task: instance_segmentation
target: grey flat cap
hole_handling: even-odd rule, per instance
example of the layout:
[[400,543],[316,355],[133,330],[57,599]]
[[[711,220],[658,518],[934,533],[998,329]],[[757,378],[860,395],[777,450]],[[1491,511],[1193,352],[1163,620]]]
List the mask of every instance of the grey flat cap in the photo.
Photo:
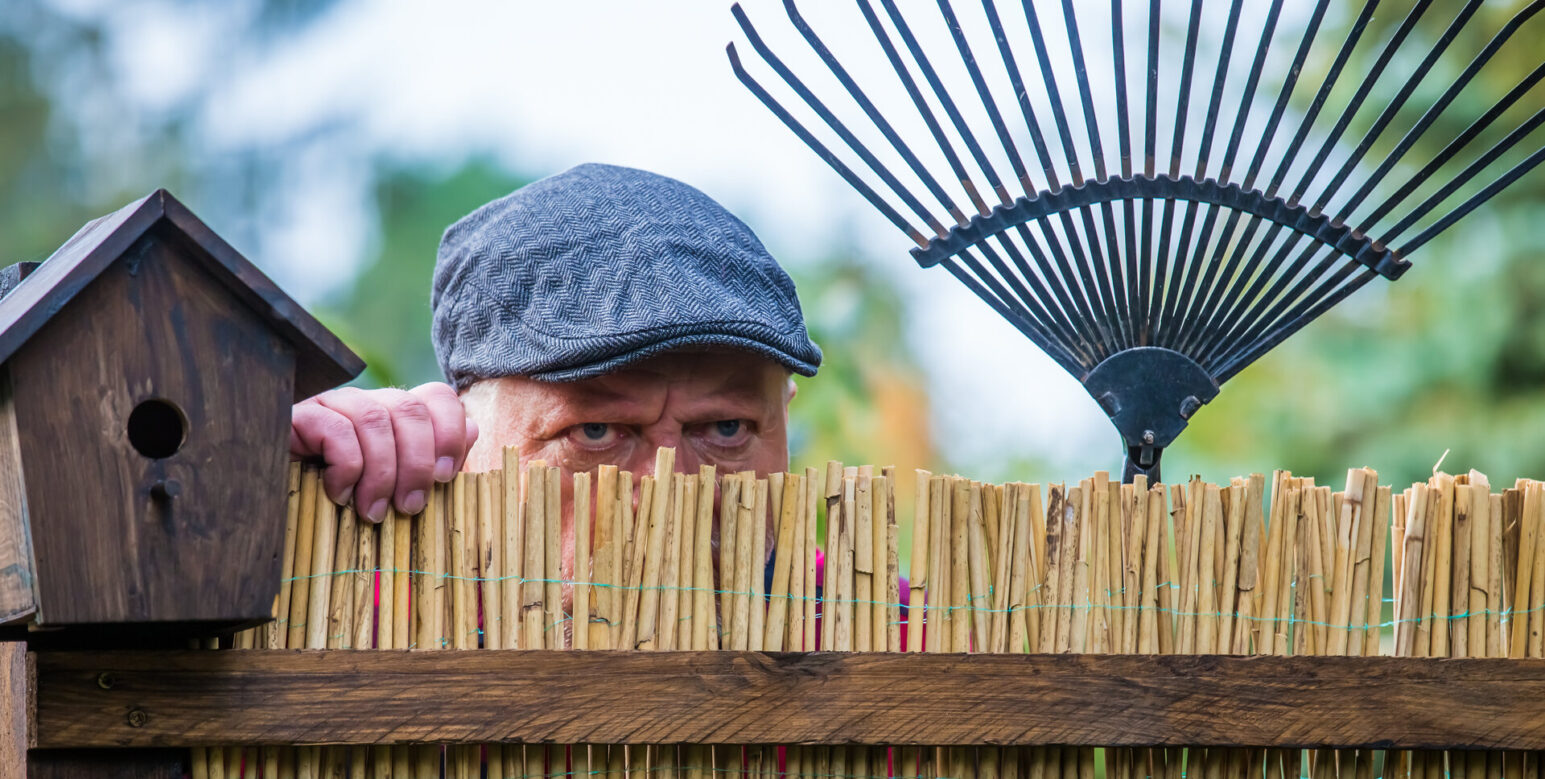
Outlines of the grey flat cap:
[[805,376],[814,375],[823,355],[808,336],[793,283],[747,226],[702,192],[675,180],[640,170],[587,163],[532,184],[476,210],[446,230],[440,246],[433,281],[433,338],[437,359],[448,380],[460,388],[477,379],[517,374],[547,381],[569,381],[605,374],[647,357],[678,348],[727,346],[759,353]]

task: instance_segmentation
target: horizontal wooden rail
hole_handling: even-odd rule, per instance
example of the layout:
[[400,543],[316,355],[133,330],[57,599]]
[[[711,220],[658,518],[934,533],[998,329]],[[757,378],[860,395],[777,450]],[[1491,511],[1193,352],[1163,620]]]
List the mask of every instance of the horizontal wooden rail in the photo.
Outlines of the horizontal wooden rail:
[[1294,657],[691,652],[239,650],[155,652],[39,652],[36,659],[36,745],[43,748],[460,742],[788,744],[1202,746],[1545,749],[1545,660]]

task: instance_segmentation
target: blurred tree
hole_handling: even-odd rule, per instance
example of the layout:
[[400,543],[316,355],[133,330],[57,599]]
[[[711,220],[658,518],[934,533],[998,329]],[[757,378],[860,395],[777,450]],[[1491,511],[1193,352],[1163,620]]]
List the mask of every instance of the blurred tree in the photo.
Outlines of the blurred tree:
[[[277,194],[276,180],[290,150],[282,146],[213,152],[194,139],[197,120],[249,53],[315,22],[337,0],[240,0],[218,4],[181,0],[131,4],[6,0],[0,18],[0,264],[45,258],[86,222],[162,186],[171,190],[242,249],[260,241],[262,231],[252,227],[268,200]],[[210,16],[213,31],[236,30],[210,63],[183,58],[181,64],[199,71],[184,87],[147,103],[124,60],[137,33],[136,20],[151,10],[172,19],[197,12]]]
[[372,240],[372,254],[349,287],[317,308],[320,317],[368,362],[367,370],[357,383],[366,386],[410,386],[443,378],[434,357],[430,337],[430,286],[440,235],[452,223],[491,200],[509,193],[526,183],[488,159],[473,158],[447,173],[423,167],[384,162],[376,169],[374,208],[378,230]]

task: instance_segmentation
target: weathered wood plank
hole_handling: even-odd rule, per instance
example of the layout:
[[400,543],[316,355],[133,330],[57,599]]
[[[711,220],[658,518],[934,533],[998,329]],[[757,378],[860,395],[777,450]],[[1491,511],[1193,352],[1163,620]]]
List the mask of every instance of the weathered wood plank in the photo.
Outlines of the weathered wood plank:
[[25,644],[20,642],[0,642],[0,717],[4,718],[0,730],[0,777],[25,776],[27,753],[33,742],[34,731],[32,722],[34,685],[30,657],[27,653]]
[[212,652],[47,652],[38,654],[38,746],[70,747],[449,742],[894,744],[898,745],[1041,744],[1545,749],[1545,660],[1307,657],[1023,655],[948,655],[836,653],[497,651],[451,652],[251,650]]

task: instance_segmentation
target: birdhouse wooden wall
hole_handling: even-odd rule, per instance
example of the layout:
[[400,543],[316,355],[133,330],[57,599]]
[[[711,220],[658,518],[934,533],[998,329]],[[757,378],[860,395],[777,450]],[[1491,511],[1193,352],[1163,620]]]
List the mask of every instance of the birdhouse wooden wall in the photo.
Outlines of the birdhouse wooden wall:
[[294,400],[345,380],[363,368],[359,360],[171,197],[158,193],[88,227],[0,301],[0,354],[6,354],[0,377],[0,620],[30,617],[39,625],[100,625],[130,623],[239,623],[267,618],[279,585],[290,411]]

